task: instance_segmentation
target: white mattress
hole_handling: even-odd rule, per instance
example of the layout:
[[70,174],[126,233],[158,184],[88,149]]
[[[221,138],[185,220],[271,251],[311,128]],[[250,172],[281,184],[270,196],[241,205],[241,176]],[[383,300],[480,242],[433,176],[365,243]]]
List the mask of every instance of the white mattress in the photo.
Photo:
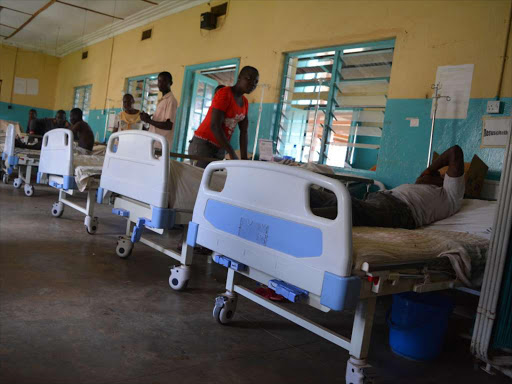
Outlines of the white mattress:
[[423,228],[435,230],[461,232],[476,235],[490,240],[493,225],[497,207],[497,201],[491,201],[472,199],[463,199],[461,210],[452,216],[429,225]]

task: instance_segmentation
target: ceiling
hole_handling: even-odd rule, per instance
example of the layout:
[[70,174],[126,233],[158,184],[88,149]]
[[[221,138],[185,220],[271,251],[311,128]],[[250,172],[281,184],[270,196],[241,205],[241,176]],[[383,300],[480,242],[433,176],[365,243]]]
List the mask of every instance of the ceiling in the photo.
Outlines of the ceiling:
[[39,51],[58,56],[62,56],[80,48],[97,42],[160,18],[195,6],[206,1],[199,0],[54,0],[0,0],[0,43],[13,45]]

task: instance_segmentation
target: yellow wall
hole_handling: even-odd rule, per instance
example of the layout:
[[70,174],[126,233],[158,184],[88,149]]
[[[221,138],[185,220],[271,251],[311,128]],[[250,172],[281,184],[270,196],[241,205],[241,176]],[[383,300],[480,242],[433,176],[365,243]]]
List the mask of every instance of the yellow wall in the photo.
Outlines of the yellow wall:
[[[111,107],[119,107],[126,77],[168,70],[174,75],[173,91],[176,97],[180,97],[185,66],[217,60],[239,57],[242,65],[252,65],[260,69],[260,82],[270,84],[271,88],[265,95],[265,102],[277,102],[283,67],[283,52],[351,43],[396,38],[396,44],[389,98],[423,98],[431,94],[430,87],[434,81],[437,66],[473,63],[475,67],[471,94],[472,98],[496,97],[512,0],[460,1],[273,1],[232,0],[229,5],[228,14],[216,31],[204,31],[199,28],[200,14],[209,9],[207,4],[155,21],[147,26],[124,33],[114,38],[111,73],[107,93],[106,88],[112,41],[107,40],[89,47],[89,59],[82,61],[79,51],[62,58],[59,68],[56,108],[67,108],[71,107],[73,86],[93,84],[91,109],[103,109],[106,96],[114,101]],[[510,60],[503,82],[502,98],[512,96]],[[140,41],[141,30],[153,26],[153,36],[150,40]],[[259,101],[259,90],[249,97],[250,102]]]
[[[9,46],[0,45],[0,78],[2,81],[2,86],[0,94],[0,101],[2,102],[29,106],[39,108],[54,109],[55,101],[55,87],[57,79],[58,66],[60,59],[56,57],[36,52],[28,51]],[[39,79],[39,91],[38,95],[26,95],[12,94],[12,90],[14,77],[31,78]]]

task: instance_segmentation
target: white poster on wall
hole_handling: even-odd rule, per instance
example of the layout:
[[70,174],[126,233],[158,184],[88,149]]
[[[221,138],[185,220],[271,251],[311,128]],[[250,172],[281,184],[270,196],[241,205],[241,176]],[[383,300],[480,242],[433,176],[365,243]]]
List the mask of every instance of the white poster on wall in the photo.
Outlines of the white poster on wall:
[[259,139],[259,159],[263,161],[272,161],[273,157],[273,142],[270,140],[263,139]]
[[481,147],[502,148],[506,147],[508,143],[510,135],[512,131],[512,117],[484,117],[482,127],[482,136]]
[[26,94],[29,95],[38,95],[38,91],[39,81],[40,80],[36,79],[27,78],[26,81]]
[[27,83],[25,78],[15,77],[14,86],[14,94],[26,94]]
[[[438,103],[436,117],[438,119],[465,119],[467,115],[474,67],[474,63],[454,66],[442,66],[438,67],[436,77],[436,84],[440,84],[440,88],[438,92],[439,96],[450,96],[449,102],[445,97],[438,98]],[[434,105],[434,100],[432,103],[432,116]]]

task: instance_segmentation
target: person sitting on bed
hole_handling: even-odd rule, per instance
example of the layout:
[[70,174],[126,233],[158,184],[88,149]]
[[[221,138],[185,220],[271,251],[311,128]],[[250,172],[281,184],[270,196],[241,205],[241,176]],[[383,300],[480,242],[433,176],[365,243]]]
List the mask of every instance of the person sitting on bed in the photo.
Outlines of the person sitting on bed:
[[82,109],[75,108],[70,111],[70,121],[72,125],[70,129],[73,133],[75,140],[78,140],[78,146],[87,150],[92,151],[94,144],[94,135],[90,127],[83,119]]
[[66,119],[66,114],[64,110],[60,110],[56,112],[55,118],[43,118],[39,119],[35,118],[30,121],[29,129],[29,133],[32,135],[44,136],[44,134],[53,129],[58,128],[70,128],[70,124]]
[[28,119],[27,129],[26,132],[27,134],[30,133],[30,127],[31,121],[37,119],[37,112],[35,109],[31,109],[29,110]]
[[[457,144],[444,152],[427,168],[423,171],[414,184],[403,184],[393,189],[369,194],[366,200],[352,199],[352,226],[369,226],[413,229],[421,227],[454,215],[460,209],[465,191],[464,166],[464,156],[462,150]],[[336,218],[337,212],[336,199],[332,193],[311,189],[310,200],[312,210],[316,215],[332,219]],[[449,166],[444,178],[440,175],[439,170],[445,166]]]
[[[70,126],[69,122],[66,119],[66,114],[64,110],[60,110],[56,112],[55,118],[43,118],[39,119],[35,118],[30,121],[29,126],[29,133],[32,135],[42,136],[49,131],[58,128],[69,128]],[[16,147],[36,150],[40,150],[42,145],[42,139],[35,143],[32,143],[32,137],[27,145],[17,138],[16,137],[15,144]]]

